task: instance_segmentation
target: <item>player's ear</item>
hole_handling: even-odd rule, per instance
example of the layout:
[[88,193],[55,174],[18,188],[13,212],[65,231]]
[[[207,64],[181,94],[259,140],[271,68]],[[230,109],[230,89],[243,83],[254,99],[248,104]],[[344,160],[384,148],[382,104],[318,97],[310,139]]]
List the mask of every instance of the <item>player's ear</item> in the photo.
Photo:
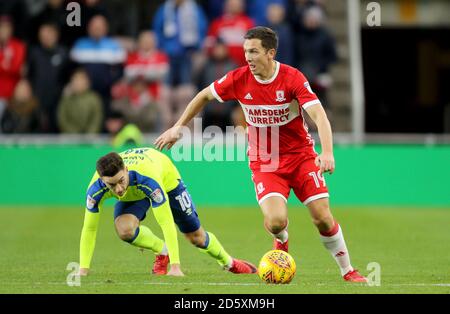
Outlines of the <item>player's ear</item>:
[[276,50],[272,48],[273,49],[270,49],[269,48],[268,53],[272,58],[273,59],[274,59],[276,54]]

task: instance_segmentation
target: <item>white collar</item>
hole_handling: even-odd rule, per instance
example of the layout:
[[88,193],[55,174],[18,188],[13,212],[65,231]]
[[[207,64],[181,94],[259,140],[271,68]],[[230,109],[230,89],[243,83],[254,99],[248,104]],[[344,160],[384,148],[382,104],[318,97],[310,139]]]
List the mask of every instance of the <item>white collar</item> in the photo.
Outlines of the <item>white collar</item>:
[[261,83],[262,84],[269,84],[273,82],[277,77],[280,69],[280,63],[277,61],[275,61],[276,65],[276,67],[275,71],[273,75],[270,79],[266,80],[261,80],[257,78],[257,77],[252,74],[257,82]]

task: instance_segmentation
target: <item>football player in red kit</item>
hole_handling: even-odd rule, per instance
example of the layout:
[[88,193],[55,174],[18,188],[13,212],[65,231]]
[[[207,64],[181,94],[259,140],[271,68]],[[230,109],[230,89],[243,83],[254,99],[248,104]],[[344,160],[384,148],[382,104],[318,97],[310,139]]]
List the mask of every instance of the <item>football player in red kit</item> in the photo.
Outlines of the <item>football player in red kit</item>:
[[[333,173],[335,166],[331,126],[320,101],[312,90],[307,80],[300,71],[275,60],[278,39],[275,32],[265,27],[255,27],[246,33],[243,48],[248,65],[230,72],[197,94],[189,104],[178,122],[170,129],[157,138],[154,145],[161,150],[166,146],[170,149],[179,137],[182,128],[214,98],[221,102],[232,100],[240,101],[248,125],[249,159],[257,198],[264,216],[264,226],[274,237],[273,248],[288,251],[288,220],[287,201],[291,188],[302,203],[309,208],[312,219],[320,234],[321,241],[337,262],[344,280],[352,282],[367,282],[367,279],[352,267],[341,227],[333,217],[329,205],[329,195],[323,175],[326,172]],[[317,154],[314,149],[314,143],[303,116],[305,111],[316,124],[321,144],[321,153]]]

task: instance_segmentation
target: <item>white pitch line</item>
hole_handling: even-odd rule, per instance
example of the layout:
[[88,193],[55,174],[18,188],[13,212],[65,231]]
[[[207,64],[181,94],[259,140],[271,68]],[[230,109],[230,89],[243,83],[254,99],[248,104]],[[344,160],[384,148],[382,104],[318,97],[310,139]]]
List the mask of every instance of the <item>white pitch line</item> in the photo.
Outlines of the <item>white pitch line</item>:
[[411,284],[392,284],[390,285],[399,286],[435,286],[450,287],[450,283],[440,283],[434,284],[418,283],[415,283]]
[[[265,283],[217,283],[211,282],[207,283],[201,282],[189,282],[181,283],[173,282],[175,283],[163,282],[147,282],[143,283],[129,282],[82,282],[81,285],[87,285],[85,286],[94,285],[106,285],[104,286],[111,285],[169,285],[167,286],[177,285],[181,286],[186,285],[200,285],[205,286],[203,285],[214,286],[263,286]],[[40,282],[16,282],[14,283],[9,283],[12,285],[68,285],[64,282],[50,282],[46,283]],[[290,284],[290,286],[295,286],[298,284]]]
[[[141,282],[143,283],[135,282],[82,282],[81,284],[86,286],[93,285],[128,285],[135,286],[139,285],[172,286],[194,285],[219,286],[267,286],[263,282],[259,283],[244,283],[210,282]],[[393,283],[385,284],[382,283],[378,288],[393,286],[418,286],[425,287],[429,286],[442,287],[450,287],[450,283],[411,283],[397,284]],[[67,285],[67,283],[63,282],[10,282],[9,285]],[[315,286],[321,286],[336,287],[342,285],[336,284],[329,284],[319,283]],[[296,283],[291,283],[289,284],[280,286],[300,286]],[[314,286],[309,284],[305,286]],[[364,283],[362,286],[366,286]]]

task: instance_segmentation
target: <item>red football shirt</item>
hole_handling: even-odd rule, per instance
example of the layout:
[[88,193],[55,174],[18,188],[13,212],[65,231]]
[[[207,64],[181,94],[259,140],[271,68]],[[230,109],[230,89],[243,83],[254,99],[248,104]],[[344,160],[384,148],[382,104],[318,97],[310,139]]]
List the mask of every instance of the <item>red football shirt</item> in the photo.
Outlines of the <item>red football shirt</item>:
[[141,77],[150,82],[148,86],[150,94],[158,100],[160,96],[161,85],[169,69],[169,59],[165,53],[158,51],[147,55],[134,52],[129,54],[125,66],[125,77],[132,79]]
[[25,45],[22,41],[15,39],[10,39],[4,46],[0,46],[0,98],[4,98],[8,99],[12,97],[14,92],[15,87],[21,77],[21,71],[23,66],[25,62],[26,54],[26,49]]
[[224,15],[214,20],[209,28],[206,42],[206,46],[211,49],[218,37],[221,38],[227,46],[229,51],[230,56],[238,66],[242,66],[246,64],[245,56],[242,47],[244,41],[244,37],[247,31],[253,27],[254,27],[253,19],[243,14],[238,16]]
[[212,83],[210,89],[217,100],[221,102],[232,100],[238,100],[242,107],[248,127],[248,138],[249,142],[248,155],[257,159],[266,159],[274,153],[281,155],[289,153],[311,152],[315,143],[310,135],[301,110],[320,103],[316,95],[312,90],[308,82],[302,73],[296,69],[287,65],[276,62],[276,70],[272,78],[266,81],[259,80],[252,74],[248,65],[230,72],[222,78]]

